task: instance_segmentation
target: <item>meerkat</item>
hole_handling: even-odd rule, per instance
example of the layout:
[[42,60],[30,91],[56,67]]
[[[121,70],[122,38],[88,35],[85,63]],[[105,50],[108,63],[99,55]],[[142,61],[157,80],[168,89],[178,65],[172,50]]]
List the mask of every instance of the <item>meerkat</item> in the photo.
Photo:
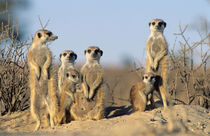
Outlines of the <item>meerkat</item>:
[[29,87],[31,91],[30,101],[31,101],[30,105],[30,109],[32,117],[35,119],[37,124],[35,128],[35,131],[39,129],[41,121],[40,112],[41,105],[46,105],[50,115],[50,121],[51,127],[54,126],[54,115],[56,115],[51,112],[54,108],[55,110],[52,100],[55,99],[55,93],[50,91],[55,90],[53,89],[48,90],[48,86],[52,87],[52,84],[48,84],[49,82],[53,83],[54,78],[53,80],[50,76],[49,71],[51,66],[52,60],[52,54],[48,47],[47,47],[46,43],[49,42],[56,40],[59,37],[55,35],[50,31],[46,30],[38,30],[35,35],[27,56],[28,60],[29,68]]
[[169,59],[168,54],[168,45],[165,38],[163,34],[163,32],[166,26],[166,24],[163,20],[159,19],[153,19],[149,24],[150,30],[151,32],[147,40],[146,45],[147,56],[146,63],[146,72],[153,72],[160,75],[162,79],[163,84],[160,87],[160,92],[164,107],[166,108],[167,106],[167,98],[166,98],[168,91],[168,69],[169,65],[168,63]]
[[[146,107],[148,100],[148,95],[153,93],[151,92],[153,92],[155,88],[155,84],[156,78],[155,80],[155,75],[151,73],[145,73],[143,77],[143,81],[136,84],[132,86],[130,93],[130,97],[132,106],[133,107],[133,111],[139,111],[141,112],[145,110],[146,108]],[[150,100],[151,102],[151,99]]]
[[86,57],[86,62],[81,69],[82,81],[81,86],[82,92],[75,93],[76,101],[75,105],[74,103],[71,109],[71,113],[72,117],[76,120],[82,120],[91,119],[98,120],[104,117],[104,89],[103,78],[104,72],[103,74],[103,69],[100,64],[100,59],[103,54],[103,51],[99,49],[101,48],[94,46],[92,46],[87,48],[84,52]]
[[65,74],[66,79],[63,84],[62,87],[60,101],[60,107],[57,119],[58,123],[61,123],[64,116],[64,123],[67,123],[71,121],[70,112],[71,105],[75,102],[74,94],[72,94],[76,92],[76,85],[80,83],[80,74],[77,70],[73,69],[69,69]]
[[77,54],[70,50],[65,50],[67,51],[62,52],[60,55],[61,64],[58,71],[58,86],[59,94],[61,93],[62,87],[65,80],[65,76],[66,78],[65,74],[67,70],[68,72],[68,69],[75,69],[75,68],[74,64],[76,59],[77,59]]

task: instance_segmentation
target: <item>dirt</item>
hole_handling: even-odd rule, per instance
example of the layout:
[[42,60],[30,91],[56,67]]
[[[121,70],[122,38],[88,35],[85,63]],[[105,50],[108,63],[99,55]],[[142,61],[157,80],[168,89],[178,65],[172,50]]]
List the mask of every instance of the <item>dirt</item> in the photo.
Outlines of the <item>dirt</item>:
[[[14,136],[29,136],[33,135],[46,136],[44,135],[61,136],[69,135],[76,136],[110,136],[114,135],[115,136],[121,135],[130,136],[161,136],[168,135],[181,136],[179,135],[195,136],[210,135],[210,114],[208,109],[203,108],[199,106],[180,105],[176,105],[166,109],[160,107],[149,111],[141,112],[137,112],[133,113],[129,112],[130,106],[126,107],[122,106],[120,107],[114,106],[109,108],[109,113],[107,113],[107,117],[101,120],[95,121],[91,120],[81,121],[73,121],[68,124],[64,124],[57,126],[53,128],[48,127],[48,123],[42,126],[40,130],[33,132],[36,124],[31,116],[29,111],[19,112],[4,116],[0,117],[0,135],[5,136],[9,135]],[[127,108],[127,114],[121,115],[126,110]]]

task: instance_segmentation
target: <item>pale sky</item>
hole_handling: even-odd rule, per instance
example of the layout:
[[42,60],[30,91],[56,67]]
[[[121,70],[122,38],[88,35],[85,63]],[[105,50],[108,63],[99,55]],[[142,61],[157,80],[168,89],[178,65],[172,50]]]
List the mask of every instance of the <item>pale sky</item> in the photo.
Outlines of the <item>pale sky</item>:
[[[197,20],[201,16],[205,17],[210,21],[210,3],[205,0],[144,0],[146,1],[138,0],[35,0],[31,2],[31,8],[26,12],[21,12],[22,18],[25,19],[29,19],[28,23],[29,36],[34,35],[37,30],[41,28],[38,19],[39,14],[44,24],[49,19],[51,20],[46,28],[59,36],[59,39],[54,42],[49,46],[58,61],[59,54],[65,50],[72,50],[77,53],[78,57],[77,63],[82,62],[83,64],[85,60],[84,51],[88,46],[98,46],[103,50],[104,54],[101,59],[101,63],[104,65],[110,64],[115,65],[121,65],[123,56],[129,57],[137,63],[144,63],[146,58],[145,45],[147,38],[149,35],[149,28],[148,24],[152,19],[157,18],[163,19],[167,24],[164,34],[169,44],[169,50],[173,46],[175,39],[174,33],[179,33],[179,24],[183,25],[191,24]],[[200,36],[194,31],[190,30],[187,36],[192,38],[192,42],[196,40]]]

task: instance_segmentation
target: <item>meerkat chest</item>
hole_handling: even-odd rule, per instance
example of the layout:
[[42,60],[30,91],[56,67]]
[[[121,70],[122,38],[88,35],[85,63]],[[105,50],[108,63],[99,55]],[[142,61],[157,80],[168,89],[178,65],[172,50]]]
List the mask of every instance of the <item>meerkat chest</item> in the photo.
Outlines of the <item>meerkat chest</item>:
[[97,77],[100,71],[100,69],[98,68],[90,67],[92,68],[88,68],[86,72],[85,71],[86,75],[85,77],[87,78],[85,79],[88,85],[91,86],[97,79]]
[[161,52],[161,48],[163,45],[162,46],[163,43],[161,38],[159,37],[151,37],[149,40],[150,50],[151,48],[150,53],[151,51],[151,55],[153,58],[157,57],[155,56]]
[[47,59],[47,53],[48,49],[44,48],[35,48],[33,51],[34,56],[33,54],[35,62],[40,66],[43,66],[45,63]]

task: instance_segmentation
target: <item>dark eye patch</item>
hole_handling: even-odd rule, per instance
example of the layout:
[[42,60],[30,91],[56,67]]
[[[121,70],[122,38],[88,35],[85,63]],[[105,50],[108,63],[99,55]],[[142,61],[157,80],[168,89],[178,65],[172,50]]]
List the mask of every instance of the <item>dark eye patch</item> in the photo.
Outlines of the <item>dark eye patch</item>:
[[97,49],[96,48],[95,53],[98,53],[99,51],[99,49]]
[[66,77],[69,77],[69,73],[68,74],[67,72]]
[[67,54],[68,53],[63,53],[64,58]]
[[41,33],[37,33],[38,38],[41,38],[42,36],[42,34]]
[[147,79],[149,77],[146,76],[143,78]]
[[155,22],[152,22],[153,27],[155,24]]
[[52,32],[47,32],[46,34],[50,37],[52,34]]
[[161,27],[163,24],[163,22],[159,22],[158,25]]
[[70,53],[70,57],[73,57],[74,55],[74,53]]
[[91,53],[91,50],[87,50],[88,53]]

